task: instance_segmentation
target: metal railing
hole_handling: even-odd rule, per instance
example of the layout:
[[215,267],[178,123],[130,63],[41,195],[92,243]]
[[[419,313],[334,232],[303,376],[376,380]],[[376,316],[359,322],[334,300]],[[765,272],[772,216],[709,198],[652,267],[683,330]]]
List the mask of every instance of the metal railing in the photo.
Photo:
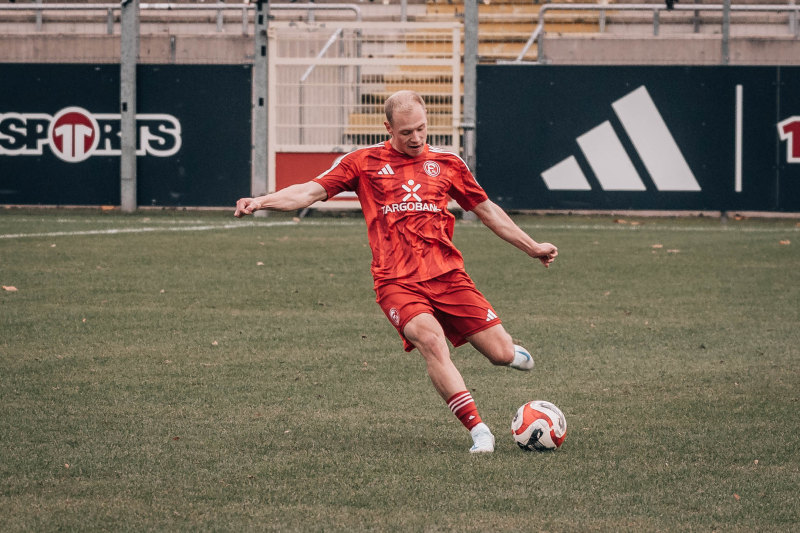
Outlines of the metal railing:
[[[54,4],[46,5],[39,2],[31,4],[0,4],[0,12],[9,11],[33,11],[36,15],[36,32],[42,31],[42,12],[47,11],[105,11],[107,15],[107,34],[113,34],[115,13],[120,11],[123,6],[116,4]],[[160,3],[140,3],[139,10],[165,11],[217,11],[216,26],[217,32],[223,31],[223,22],[222,11],[242,10],[242,34],[247,35],[248,31],[248,12],[255,10],[257,4],[247,3],[225,3],[219,1],[211,5],[190,4]],[[355,4],[292,4],[269,4],[270,11],[307,11],[309,20],[313,20],[313,11],[354,11],[357,21],[362,21],[362,13],[360,7]]]
[[[545,14],[550,11],[598,11],[600,15],[600,21],[605,21],[606,11],[644,11],[653,13],[653,36],[659,36],[659,16],[661,11],[669,11],[666,5],[638,4],[599,4],[595,5],[567,4],[546,4],[541,7],[538,16],[539,23],[518,56],[512,63],[522,63],[526,54],[534,43],[538,43],[538,63],[545,63],[544,45],[545,27]],[[800,28],[797,23],[800,15],[800,5],[789,4],[791,5],[736,5],[728,6],[729,11],[740,12],[786,12],[790,14],[789,21],[789,32],[796,38],[800,38]],[[700,11],[723,12],[726,6],[722,4],[710,5],[696,4],[676,5],[671,10],[679,12],[693,12]],[[723,40],[727,41],[728,31],[724,28],[723,35]]]

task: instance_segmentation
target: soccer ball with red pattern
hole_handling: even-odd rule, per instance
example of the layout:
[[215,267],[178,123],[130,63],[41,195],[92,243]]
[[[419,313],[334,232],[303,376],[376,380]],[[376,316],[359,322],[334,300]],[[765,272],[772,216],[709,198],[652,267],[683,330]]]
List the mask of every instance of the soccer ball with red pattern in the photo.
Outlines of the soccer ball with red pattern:
[[537,451],[554,450],[560,447],[566,437],[567,425],[563,414],[554,404],[544,401],[533,401],[527,403],[518,409],[512,421],[511,427],[514,440],[521,449],[528,451]]

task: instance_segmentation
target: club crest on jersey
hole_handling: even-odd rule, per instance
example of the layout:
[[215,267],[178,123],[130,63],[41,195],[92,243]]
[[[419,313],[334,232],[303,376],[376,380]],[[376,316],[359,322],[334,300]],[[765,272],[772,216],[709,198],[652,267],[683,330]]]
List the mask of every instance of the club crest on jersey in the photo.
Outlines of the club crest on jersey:
[[441,170],[437,162],[433,161],[426,161],[423,165],[423,169],[426,174],[431,177],[436,177],[440,174]]
[[393,323],[397,326],[401,325],[400,324],[400,318],[399,313],[396,308],[391,308],[390,311],[390,318]]

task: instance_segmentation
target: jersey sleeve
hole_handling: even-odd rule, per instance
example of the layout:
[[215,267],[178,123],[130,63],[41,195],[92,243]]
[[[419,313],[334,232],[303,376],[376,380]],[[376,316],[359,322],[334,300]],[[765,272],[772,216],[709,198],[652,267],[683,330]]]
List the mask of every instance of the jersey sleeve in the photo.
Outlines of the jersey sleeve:
[[344,191],[355,191],[358,184],[359,175],[357,162],[358,156],[358,152],[352,152],[347,154],[339,160],[335,162],[333,166],[312,180],[322,185],[326,191],[329,199]]
[[479,204],[487,200],[488,196],[478,183],[463,161],[459,157],[457,171],[454,176],[448,194],[466,211],[470,211]]

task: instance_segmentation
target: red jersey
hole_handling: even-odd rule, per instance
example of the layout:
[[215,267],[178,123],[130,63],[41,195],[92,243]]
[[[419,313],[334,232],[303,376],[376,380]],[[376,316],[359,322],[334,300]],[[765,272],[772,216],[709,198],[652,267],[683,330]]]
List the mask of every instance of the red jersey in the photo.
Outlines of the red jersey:
[[343,191],[354,191],[359,198],[368,229],[368,236],[373,257],[371,270],[377,286],[382,280],[401,279],[413,282],[429,280],[456,269],[463,269],[463,258],[452,242],[455,218],[447,209],[448,197],[452,197],[463,209],[469,211],[488,198],[461,159],[455,154],[426,145],[419,156],[413,157],[398,152],[387,142],[348,153],[336,166],[314,179],[325,188],[330,198]]

